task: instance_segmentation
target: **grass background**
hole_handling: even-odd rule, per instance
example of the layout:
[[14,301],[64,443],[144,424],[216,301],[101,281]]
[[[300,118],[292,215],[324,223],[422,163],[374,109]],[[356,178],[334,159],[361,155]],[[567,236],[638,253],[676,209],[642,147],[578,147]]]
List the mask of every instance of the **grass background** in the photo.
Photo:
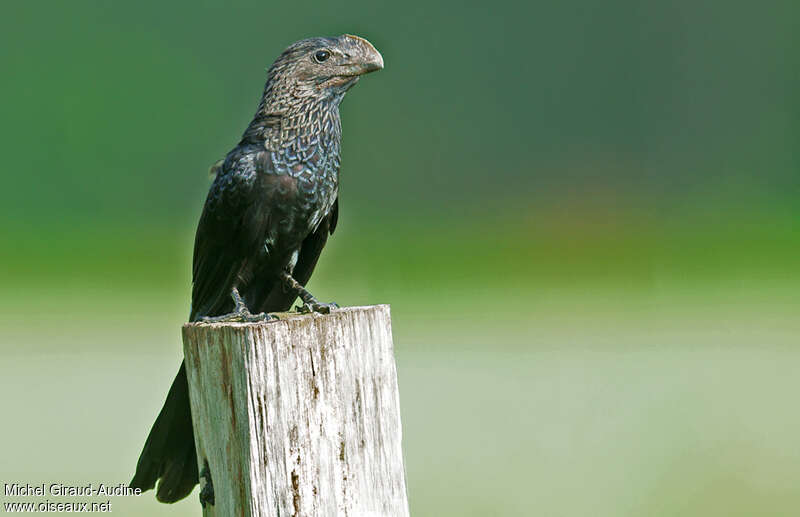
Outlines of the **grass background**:
[[[181,359],[179,329],[188,312],[192,235],[208,183],[207,168],[233,145],[255,108],[267,65],[287,43],[305,36],[351,32],[368,37],[384,54],[386,69],[365,79],[343,102],[344,158],[340,224],[310,284],[319,297],[348,305],[392,304],[411,510],[414,515],[686,515],[794,515],[800,504],[800,419],[795,408],[800,382],[798,299],[798,122],[795,5],[743,6],[717,1],[661,4],[616,0],[602,5],[576,0],[556,3],[327,4],[230,2],[108,4],[88,1],[5,6],[0,21],[3,181],[0,191],[0,403],[0,482],[120,483],[130,479],[141,447]],[[150,495],[112,500],[116,515],[198,515],[196,494],[173,506],[160,505]]]

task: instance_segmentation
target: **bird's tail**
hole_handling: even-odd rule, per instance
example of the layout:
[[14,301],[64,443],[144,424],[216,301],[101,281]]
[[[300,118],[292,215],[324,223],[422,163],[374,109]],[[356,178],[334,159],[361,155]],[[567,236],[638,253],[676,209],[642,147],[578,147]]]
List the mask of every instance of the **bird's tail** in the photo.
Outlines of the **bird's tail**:
[[188,391],[188,385],[184,362],[172,384],[163,407],[152,427],[137,464],[136,472],[130,484],[130,488],[139,488],[144,491],[154,488],[156,483],[160,479],[156,494],[157,500],[167,503],[173,503],[187,496],[198,482],[198,473]]

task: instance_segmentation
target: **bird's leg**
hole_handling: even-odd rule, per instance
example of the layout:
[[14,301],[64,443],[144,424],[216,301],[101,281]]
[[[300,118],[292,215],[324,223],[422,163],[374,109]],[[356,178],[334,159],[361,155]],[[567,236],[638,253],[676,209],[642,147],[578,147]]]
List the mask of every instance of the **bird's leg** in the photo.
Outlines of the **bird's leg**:
[[205,481],[201,488],[199,495],[201,505],[204,509],[209,504],[213,506],[215,503],[215,498],[213,485],[211,476],[207,461],[206,461],[200,473],[200,478]]
[[237,288],[233,286],[231,296],[235,304],[234,310],[230,313],[218,316],[208,317],[203,317],[201,321],[209,323],[230,322],[254,322],[269,321],[275,318],[268,314],[263,312],[256,314],[252,314],[247,307]]
[[288,273],[284,272],[281,277],[287,289],[294,291],[304,302],[303,306],[299,308],[300,312],[317,312],[325,314],[329,314],[331,310],[340,307],[335,303],[321,303],[307,290]]

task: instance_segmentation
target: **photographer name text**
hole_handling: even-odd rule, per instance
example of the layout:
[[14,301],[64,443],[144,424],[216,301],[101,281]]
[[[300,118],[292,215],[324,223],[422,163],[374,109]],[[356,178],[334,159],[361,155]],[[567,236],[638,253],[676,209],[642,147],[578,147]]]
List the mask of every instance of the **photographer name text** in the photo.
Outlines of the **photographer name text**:
[[141,488],[132,488],[122,483],[114,485],[101,483],[100,484],[70,485],[59,483],[53,483],[49,484],[45,483],[33,485],[29,484],[11,483],[4,483],[4,496],[9,497],[42,497],[46,496],[61,497],[73,497],[77,496],[88,497],[113,496],[137,496],[141,495]]

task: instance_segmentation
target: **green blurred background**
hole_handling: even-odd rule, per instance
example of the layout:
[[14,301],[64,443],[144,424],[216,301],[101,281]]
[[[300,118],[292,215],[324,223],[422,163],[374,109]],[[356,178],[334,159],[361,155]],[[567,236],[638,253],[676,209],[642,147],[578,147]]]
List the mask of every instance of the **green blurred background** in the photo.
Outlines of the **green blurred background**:
[[[392,303],[410,503],[416,516],[669,516],[796,515],[800,504],[798,297],[800,290],[800,188],[797,3],[669,2],[608,1],[482,2],[87,2],[70,2],[6,3],[0,10],[0,140],[2,147],[0,290],[0,482],[120,482],[129,480],[145,437],[181,359],[179,328],[189,311],[191,240],[209,182],[208,167],[234,146],[255,109],[269,64],[288,43],[306,36],[352,33],[367,37],[384,54],[386,69],[363,80],[343,102],[344,147],[339,226],[310,285],[319,297],[346,305]],[[151,493],[139,498],[114,498],[116,515],[199,515],[196,494],[173,506],[158,505]]]

